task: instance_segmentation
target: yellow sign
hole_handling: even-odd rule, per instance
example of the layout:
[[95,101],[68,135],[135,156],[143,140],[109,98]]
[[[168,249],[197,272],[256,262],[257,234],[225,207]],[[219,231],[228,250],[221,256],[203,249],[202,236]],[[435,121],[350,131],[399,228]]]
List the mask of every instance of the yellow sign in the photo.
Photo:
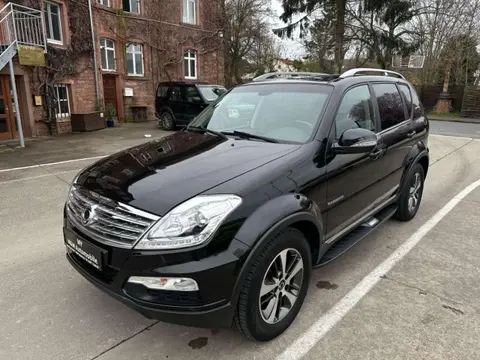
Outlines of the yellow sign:
[[41,106],[42,104],[42,96],[36,96],[34,97],[35,99],[35,105],[37,106]]
[[29,46],[23,45],[19,45],[18,48],[19,62],[21,65],[34,66],[40,66],[45,67],[45,56],[44,49],[39,47]]

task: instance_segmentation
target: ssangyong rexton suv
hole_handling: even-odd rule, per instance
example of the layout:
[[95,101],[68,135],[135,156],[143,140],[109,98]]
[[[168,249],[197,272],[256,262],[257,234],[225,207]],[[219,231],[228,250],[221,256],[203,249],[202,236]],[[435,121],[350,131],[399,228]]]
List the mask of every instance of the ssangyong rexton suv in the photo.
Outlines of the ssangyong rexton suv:
[[357,76],[361,71],[353,70],[334,78],[312,74],[294,77],[269,75],[230,90],[202,112],[183,130],[166,137],[137,146],[102,159],[80,172],[73,181],[64,212],[64,234],[68,260],[78,272],[107,293],[148,317],[179,324],[202,327],[221,327],[233,325],[247,336],[258,341],[270,341],[288,328],[299,311],[306,295],[312,268],[325,265],[343,253],[392,216],[403,221],[413,219],[419,207],[429,163],[428,140],[428,122],[414,88],[401,75],[393,73]]

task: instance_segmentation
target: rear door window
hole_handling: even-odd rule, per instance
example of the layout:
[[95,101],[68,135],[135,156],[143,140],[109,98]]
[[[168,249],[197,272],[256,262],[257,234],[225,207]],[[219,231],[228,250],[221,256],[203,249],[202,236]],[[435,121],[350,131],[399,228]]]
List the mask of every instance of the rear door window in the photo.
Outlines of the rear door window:
[[404,121],[405,121],[405,111],[401,95],[395,84],[391,83],[386,84],[373,84],[373,88],[375,93],[379,111],[381,126],[381,130],[385,130],[397,125]]
[[170,90],[169,99],[170,101],[174,101],[179,102],[183,101],[182,92],[182,90],[180,86],[172,86]]

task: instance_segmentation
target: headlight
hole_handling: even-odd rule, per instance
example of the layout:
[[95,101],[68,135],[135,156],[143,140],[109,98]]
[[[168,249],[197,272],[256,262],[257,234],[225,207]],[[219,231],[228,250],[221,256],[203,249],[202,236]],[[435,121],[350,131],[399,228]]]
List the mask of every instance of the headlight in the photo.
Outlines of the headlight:
[[172,210],[158,221],[151,229],[136,245],[134,249],[149,249],[156,250],[185,248],[201,244],[208,240],[218,228],[224,219],[236,208],[242,203],[241,198],[235,195],[201,195],[186,201]]

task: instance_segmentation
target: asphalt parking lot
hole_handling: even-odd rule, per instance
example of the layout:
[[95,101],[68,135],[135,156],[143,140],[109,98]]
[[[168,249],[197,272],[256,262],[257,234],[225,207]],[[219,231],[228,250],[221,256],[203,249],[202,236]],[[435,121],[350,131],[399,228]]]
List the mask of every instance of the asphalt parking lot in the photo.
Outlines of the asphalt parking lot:
[[480,224],[480,186],[475,187],[480,177],[480,141],[472,138],[430,135],[431,163],[421,207],[417,217],[409,223],[390,221],[332,264],[314,271],[307,298],[295,322],[284,335],[267,344],[252,343],[230,329],[194,329],[147,320],[97,289],[73,270],[65,259],[62,232],[62,210],[70,182],[79,170],[101,156],[146,141],[143,134],[165,135],[148,124],[104,133],[74,135],[59,140],[33,141],[27,149],[4,149],[0,154],[0,334],[0,359],[62,359],[117,360],[130,359],[298,359],[302,356],[307,359],[477,359],[480,352],[480,281],[480,246],[478,231]]

